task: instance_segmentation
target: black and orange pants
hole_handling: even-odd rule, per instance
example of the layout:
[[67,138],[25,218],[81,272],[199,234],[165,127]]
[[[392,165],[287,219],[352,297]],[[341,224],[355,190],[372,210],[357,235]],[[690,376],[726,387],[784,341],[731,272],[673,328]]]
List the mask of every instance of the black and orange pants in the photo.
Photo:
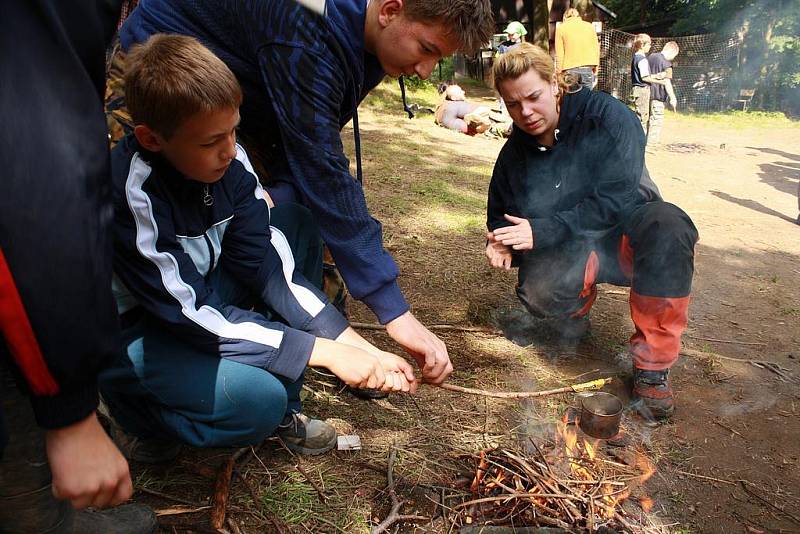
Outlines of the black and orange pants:
[[623,222],[618,230],[598,240],[574,239],[556,247],[528,252],[520,257],[517,295],[530,312],[538,317],[557,318],[581,317],[588,314],[597,296],[597,283],[630,287],[630,306],[635,332],[629,343],[635,367],[647,370],[664,370],[674,364],[679,354],[681,336],[688,322],[688,307],[694,270],[694,249],[699,234],[688,215],[675,205],[660,200],[637,207]]

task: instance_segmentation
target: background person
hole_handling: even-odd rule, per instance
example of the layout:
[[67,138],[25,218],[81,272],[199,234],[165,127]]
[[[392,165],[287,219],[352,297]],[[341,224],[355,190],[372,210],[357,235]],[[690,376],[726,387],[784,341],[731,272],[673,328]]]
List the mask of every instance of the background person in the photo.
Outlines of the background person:
[[466,101],[465,92],[461,87],[455,84],[442,84],[439,89],[442,99],[435,111],[434,116],[436,124],[452,130],[459,131],[468,135],[473,135],[484,132],[490,128],[492,124],[489,118],[490,110],[486,107],[476,103]]
[[498,46],[498,54],[502,54],[510,50],[520,43],[524,42],[524,39],[527,34],[527,31],[523,24],[517,21],[511,21],[502,32],[508,34],[508,39]]
[[[417,360],[427,381],[441,384],[453,370],[445,344],[415,318],[398,285],[399,269],[383,246],[381,225],[368,212],[361,181],[361,154],[357,112],[358,103],[387,75],[415,74],[426,79],[440,58],[458,49],[475,50],[490,39],[494,25],[489,0],[328,0],[324,17],[310,11],[291,0],[243,0],[221,4],[212,0],[142,0],[120,30],[121,45],[124,50],[158,32],[196,36],[229,66],[241,83],[244,94],[240,135],[256,170],[264,173],[268,191],[276,203],[295,201],[309,207],[353,297],[364,302],[387,328],[387,333]],[[339,130],[352,119],[354,127],[357,172],[355,179],[350,173]]]
[[150,533],[156,529],[155,515],[144,505],[126,505],[103,511],[74,511],[88,507],[99,509],[129,500],[133,490],[127,462],[99,424],[96,414],[98,404],[97,375],[119,349],[119,333],[111,290],[111,245],[108,231],[111,209],[107,132],[102,114],[105,46],[114,29],[120,6],[88,0],[57,2],[38,0],[10,0],[3,3],[0,21],[0,113],[7,125],[0,134],[0,294],[0,531],[18,533]]
[[556,71],[573,75],[579,84],[590,89],[594,88],[597,80],[596,75],[600,60],[600,48],[597,34],[592,24],[583,20],[576,8],[569,8],[564,14],[562,23],[557,26],[555,38],[556,52]]
[[517,295],[531,313],[544,318],[565,337],[580,338],[589,328],[588,314],[597,294],[597,283],[630,286],[631,317],[636,329],[628,348],[634,364],[633,395],[643,416],[657,420],[669,417],[675,409],[668,371],[678,358],[681,336],[687,325],[697,231],[689,217],[679,208],[660,199],[651,183],[644,183],[644,136],[634,116],[620,101],[605,93],[586,90],[566,94],[555,73],[550,55],[536,46],[525,44],[499,58],[493,67],[494,85],[506,102],[515,127],[496,162],[489,189],[486,256],[495,268],[519,267]]
[[677,112],[677,100],[671,80],[673,76],[672,69],[672,63],[679,52],[679,45],[674,41],[667,42],[660,53],[654,53],[647,57],[649,69],[652,75],[663,75],[663,84],[656,83],[652,84],[650,90],[651,96],[649,120],[647,130],[647,144],[651,147],[660,143],[661,132],[663,127],[665,103],[668,101],[673,110]]

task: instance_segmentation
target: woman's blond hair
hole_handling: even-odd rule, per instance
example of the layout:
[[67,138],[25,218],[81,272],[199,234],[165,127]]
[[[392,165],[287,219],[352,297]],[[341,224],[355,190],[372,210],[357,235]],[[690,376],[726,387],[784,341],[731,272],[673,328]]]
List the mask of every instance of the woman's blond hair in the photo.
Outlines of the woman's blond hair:
[[562,19],[562,22],[568,20],[569,18],[573,18],[577,17],[580,18],[581,16],[579,12],[576,8],[570,8],[565,11],[565,12]]
[[519,78],[530,70],[534,70],[545,81],[557,80],[561,94],[571,89],[570,85],[562,76],[556,75],[553,60],[549,54],[541,48],[530,43],[521,43],[496,59],[492,68],[491,79],[494,89],[500,94],[500,85],[505,81]]
[[242,99],[242,91],[236,78],[227,65],[194,37],[176,35],[156,34],[140,45],[134,47],[125,59],[125,102],[135,124],[144,124],[169,140],[181,124],[197,113],[218,111],[240,107]]

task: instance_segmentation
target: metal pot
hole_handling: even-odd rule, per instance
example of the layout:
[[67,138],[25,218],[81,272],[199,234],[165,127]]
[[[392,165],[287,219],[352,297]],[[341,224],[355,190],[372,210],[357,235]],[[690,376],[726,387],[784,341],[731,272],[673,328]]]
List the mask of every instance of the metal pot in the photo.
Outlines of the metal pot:
[[605,392],[597,392],[585,395],[581,399],[581,410],[579,420],[579,426],[584,433],[591,437],[601,439],[610,439],[618,434],[622,417],[623,405],[619,398],[612,394]]

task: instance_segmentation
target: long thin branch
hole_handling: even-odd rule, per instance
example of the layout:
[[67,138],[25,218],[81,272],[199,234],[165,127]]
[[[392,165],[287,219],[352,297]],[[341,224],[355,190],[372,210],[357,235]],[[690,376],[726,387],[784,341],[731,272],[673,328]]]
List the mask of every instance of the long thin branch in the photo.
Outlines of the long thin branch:
[[[427,325],[426,328],[430,330],[445,331],[473,332],[480,333],[487,333],[498,334],[502,332],[496,328],[476,326],[467,326],[443,324],[438,324],[434,325]],[[385,325],[370,323],[353,322],[349,324],[355,329],[370,330],[386,330]]]
[[533,392],[496,392],[479,389],[462,387],[447,383],[440,384],[439,387],[451,391],[495,398],[530,398],[541,397],[565,393],[586,391],[601,388],[612,381],[612,378],[604,378],[589,382],[548,390]]

